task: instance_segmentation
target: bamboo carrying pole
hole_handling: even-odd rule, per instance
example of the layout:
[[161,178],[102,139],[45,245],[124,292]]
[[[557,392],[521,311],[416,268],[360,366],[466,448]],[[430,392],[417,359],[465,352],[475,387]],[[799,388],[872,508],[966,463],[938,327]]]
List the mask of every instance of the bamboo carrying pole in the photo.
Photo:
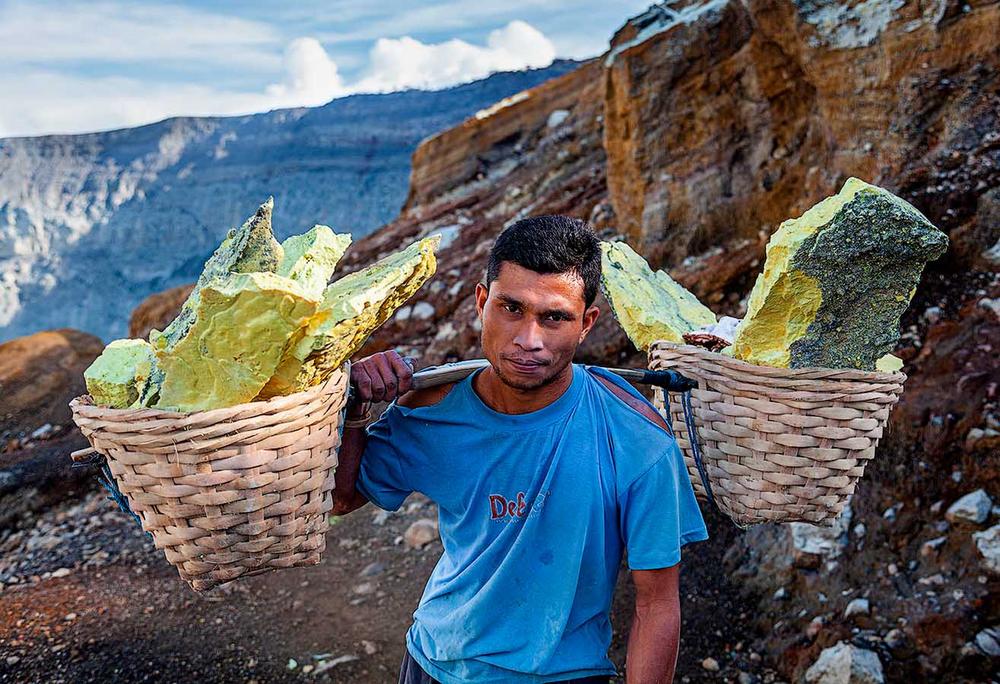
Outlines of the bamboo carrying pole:
[[[425,368],[414,373],[412,388],[421,389],[464,379],[473,372],[488,365],[488,359],[474,359]],[[601,367],[629,381],[658,387],[665,390],[682,392],[697,386],[696,382],[692,381],[675,371],[666,370],[627,369]],[[405,361],[412,366],[412,359],[406,356]]]

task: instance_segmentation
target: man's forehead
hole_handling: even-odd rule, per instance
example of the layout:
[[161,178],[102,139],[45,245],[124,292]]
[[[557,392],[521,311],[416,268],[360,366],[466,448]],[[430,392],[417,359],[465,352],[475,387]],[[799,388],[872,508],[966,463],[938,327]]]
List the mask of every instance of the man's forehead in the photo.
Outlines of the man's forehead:
[[518,264],[503,261],[497,277],[490,285],[490,293],[494,296],[510,298],[529,304],[534,304],[547,306],[560,305],[572,308],[582,307],[584,303],[584,285],[582,277],[574,271],[562,273],[542,274],[523,267]]

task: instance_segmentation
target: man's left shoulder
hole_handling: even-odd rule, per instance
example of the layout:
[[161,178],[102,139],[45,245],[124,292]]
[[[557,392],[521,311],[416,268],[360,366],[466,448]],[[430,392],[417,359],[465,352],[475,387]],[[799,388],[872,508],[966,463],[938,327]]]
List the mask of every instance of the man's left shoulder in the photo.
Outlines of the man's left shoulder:
[[591,373],[600,384],[600,392],[604,392],[604,406],[608,413],[611,454],[614,465],[616,488],[619,495],[627,490],[641,477],[657,464],[663,464],[667,469],[676,471],[681,465],[679,446],[668,424],[660,413],[635,391],[631,392],[614,379],[604,376],[599,371]]
[[649,403],[638,398],[611,380],[597,373],[591,374],[622,402],[628,406],[636,415],[636,420],[641,416],[651,422],[669,435],[673,436],[670,428],[660,413],[653,408]]

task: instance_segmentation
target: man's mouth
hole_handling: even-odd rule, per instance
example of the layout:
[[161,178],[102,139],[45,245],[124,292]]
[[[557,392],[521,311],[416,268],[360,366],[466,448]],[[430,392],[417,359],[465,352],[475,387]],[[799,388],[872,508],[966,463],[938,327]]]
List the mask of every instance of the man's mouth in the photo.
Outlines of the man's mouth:
[[541,362],[529,359],[506,358],[507,361],[518,370],[525,372],[532,372],[545,364],[541,363]]
[[520,356],[504,356],[503,360],[510,364],[519,368],[537,368],[545,365],[545,363],[536,359]]

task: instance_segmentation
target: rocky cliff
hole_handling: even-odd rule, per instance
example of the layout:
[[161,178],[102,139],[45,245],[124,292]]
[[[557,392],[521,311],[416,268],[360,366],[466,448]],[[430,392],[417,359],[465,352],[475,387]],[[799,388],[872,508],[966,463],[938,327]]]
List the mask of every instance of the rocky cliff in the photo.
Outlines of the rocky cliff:
[[477,82],[435,92],[418,91],[345,97],[318,108],[279,110],[252,116],[221,118],[177,118],[137,128],[93,134],[0,140],[0,340],[68,325],[108,340],[125,335],[128,313],[147,295],[191,280],[231,226],[239,225],[250,210],[272,194],[276,197],[275,224],[279,238],[304,231],[319,222],[359,237],[394,217],[405,200],[411,153],[422,138],[456,123],[500,99],[572,69],[576,63],[561,60],[544,69],[496,74]]

